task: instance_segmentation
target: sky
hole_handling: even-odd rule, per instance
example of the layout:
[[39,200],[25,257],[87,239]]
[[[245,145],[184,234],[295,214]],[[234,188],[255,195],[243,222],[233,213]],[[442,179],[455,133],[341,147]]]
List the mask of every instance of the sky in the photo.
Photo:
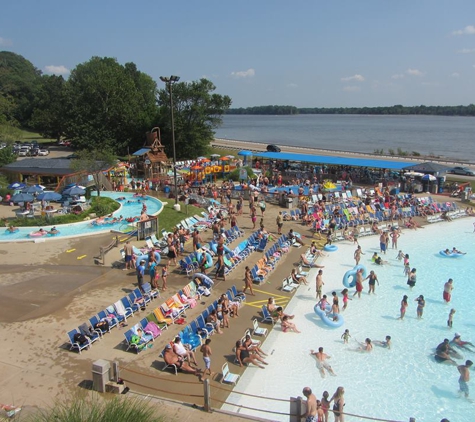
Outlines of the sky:
[[350,107],[404,105],[466,105],[475,102],[475,0],[359,0],[238,0],[179,0],[167,1],[83,0],[79,1],[35,0],[2,1],[0,17],[0,49],[20,54],[46,74],[62,74],[65,78],[78,65],[95,56],[116,58],[120,63],[134,62],[141,71],[150,75],[161,87],[160,76],[179,75],[182,81],[192,81],[205,77],[215,84],[217,93],[229,95],[233,102],[232,107],[247,107],[261,105],[291,105],[299,107]]

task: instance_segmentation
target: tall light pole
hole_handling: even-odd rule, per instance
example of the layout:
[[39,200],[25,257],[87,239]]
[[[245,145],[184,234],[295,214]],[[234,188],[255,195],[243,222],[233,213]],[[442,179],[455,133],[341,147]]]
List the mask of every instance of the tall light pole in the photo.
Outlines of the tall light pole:
[[173,159],[174,183],[175,204],[174,209],[178,211],[181,209],[178,203],[178,190],[177,181],[176,158],[176,153],[175,136],[174,123],[173,100],[172,89],[172,85],[180,80],[179,76],[172,75],[169,77],[165,77],[161,76],[160,79],[163,82],[167,84],[169,93],[170,101],[171,125],[172,137]]

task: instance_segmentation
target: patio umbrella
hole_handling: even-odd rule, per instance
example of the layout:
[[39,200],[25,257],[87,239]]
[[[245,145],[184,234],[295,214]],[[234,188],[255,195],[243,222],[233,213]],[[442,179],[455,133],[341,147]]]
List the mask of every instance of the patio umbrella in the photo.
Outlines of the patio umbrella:
[[200,161],[207,159],[208,158],[204,157],[200,156],[202,157],[197,157],[197,160]]
[[436,181],[437,179],[436,177],[430,174],[428,174],[424,175],[421,179],[421,180],[428,181]]
[[239,152],[238,155],[243,156],[251,156],[253,153],[251,151],[245,150],[243,150]]
[[41,192],[37,197],[37,199],[41,200],[50,201],[57,201],[61,199],[62,197],[62,195],[56,192]]
[[405,176],[409,176],[413,177],[424,176],[424,174],[423,173],[415,172],[411,172],[413,171],[404,173]]
[[232,155],[230,155],[225,156],[229,159],[233,159],[236,157]]
[[24,193],[33,194],[42,192],[44,189],[45,188],[39,185],[32,185],[34,186],[30,186],[23,191]]
[[203,162],[210,162],[211,160],[207,158],[205,158],[199,161]]
[[14,182],[7,186],[8,189],[21,189],[27,186],[26,185],[26,184],[19,182]]
[[191,166],[191,170],[196,170],[194,171],[200,170],[204,169],[202,168],[204,167],[196,165],[192,167]]
[[211,154],[210,157],[220,157],[220,154]]
[[85,189],[79,186],[73,186],[69,188],[64,190],[63,193],[63,194],[71,196],[81,195],[85,194]]
[[229,157],[225,156],[226,157],[223,157],[219,160],[223,161],[227,161],[231,159]]
[[34,197],[30,194],[26,193],[18,193],[20,194],[13,195],[11,199],[11,201],[15,203],[22,202],[32,202],[34,201]]
[[65,188],[66,189],[73,187],[78,187],[82,189],[85,189],[85,187],[81,185],[79,185],[75,183],[73,183],[66,185]]

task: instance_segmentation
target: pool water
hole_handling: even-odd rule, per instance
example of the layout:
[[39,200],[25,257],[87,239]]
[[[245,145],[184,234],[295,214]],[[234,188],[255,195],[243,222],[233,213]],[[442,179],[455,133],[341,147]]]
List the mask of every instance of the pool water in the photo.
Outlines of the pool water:
[[[86,221],[72,224],[56,225],[59,232],[56,236],[46,236],[42,239],[49,239],[65,237],[74,237],[108,232],[113,229],[117,230],[122,229],[127,225],[124,221],[112,224],[93,226],[90,221]],[[143,202],[139,202],[133,193],[111,192],[101,192],[101,196],[116,199],[122,197],[126,200],[117,201],[123,206],[112,214],[118,218],[121,214],[124,219],[139,216],[142,210]],[[0,228],[0,242],[35,240],[28,236],[29,233],[38,230],[40,227],[25,227],[18,230],[20,231],[13,233],[8,233],[4,230]],[[147,206],[147,214],[152,215],[159,213],[163,205],[158,199],[148,196],[145,202]],[[53,226],[43,226],[44,230],[48,230]]]
[[[339,385],[345,387],[346,411],[359,415],[403,421],[413,417],[418,421],[438,421],[445,417],[452,421],[473,421],[475,417],[475,404],[458,394],[458,371],[454,365],[435,363],[433,355],[436,346],[446,338],[452,340],[454,332],[459,332],[464,340],[475,342],[475,309],[473,305],[475,286],[473,279],[474,234],[471,219],[467,218],[447,223],[440,223],[414,231],[404,230],[399,240],[399,248],[410,255],[410,264],[417,269],[417,283],[412,292],[408,288],[401,261],[396,260],[397,250],[390,250],[382,257],[391,263],[382,267],[372,263],[370,259],[373,252],[379,252],[379,236],[370,236],[359,239],[364,253],[361,263],[378,275],[380,286],[376,285],[376,296],[367,294],[367,280],[361,299],[353,298],[344,312],[345,324],[339,328],[329,328],[314,314],[316,269],[312,269],[309,275],[310,284],[298,289],[285,311],[295,315],[294,321],[302,333],[282,333],[279,323],[269,334],[263,347],[268,354],[269,366],[264,370],[254,367],[247,368],[235,390],[259,396],[255,398],[232,394],[228,401],[249,407],[289,413],[288,403],[268,401],[262,397],[270,397],[286,399],[302,395],[302,388],[309,385],[320,400],[324,389],[332,395]],[[354,266],[353,254],[355,246],[346,241],[338,243],[338,250],[324,259],[324,293],[331,297],[331,290],[341,291],[343,274]],[[331,358],[329,362],[338,376],[321,378],[314,357],[310,356],[310,349],[317,350],[320,345]],[[391,350],[376,346],[371,353],[357,352],[357,340],[362,342],[367,336],[373,340],[383,340],[389,334],[393,342]],[[289,417],[237,408],[226,404],[226,409],[275,420],[287,421]],[[442,297],[443,287],[448,278],[454,278],[454,287],[451,304],[446,304]],[[454,246],[468,254],[460,258],[444,258],[437,252]],[[416,318],[416,298],[421,294],[425,296],[426,304],[422,321]],[[404,320],[398,320],[401,298],[407,294],[409,306]],[[464,356],[456,362],[461,365],[466,359],[475,360],[475,353],[456,349]],[[447,318],[451,307],[456,309],[452,330],[447,327]],[[348,345],[343,344],[341,337],[345,329],[349,329],[351,337]],[[475,399],[475,377],[472,370],[471,394]],[[353,421],[361,418],[347,417]],[[355,289],[349,289],[351,297]]]

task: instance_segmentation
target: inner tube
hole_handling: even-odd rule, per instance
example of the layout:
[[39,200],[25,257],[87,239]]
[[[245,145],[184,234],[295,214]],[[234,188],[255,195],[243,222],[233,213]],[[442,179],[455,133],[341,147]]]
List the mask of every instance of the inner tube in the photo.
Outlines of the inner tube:
[[[343,285],[348,288],[350,288],[355,287],[356,283],[356,274],[359,269],[363,269],[363,278],[366,278],[367,274],[366,266],[362,265],[357,265],[352,269],[346,272],[343,277]],[[351,277],[351,282],[350,280]]]
[[17,233],[19,230],[19,228],[16,228],[12,231],[7,229],[6,231],[5,229],[5,234],[10,234]]
[[37,231],[35,232],[30,232],[28,236],[31,237],[41,237],[47,235],[48,233],[47,231],[41,232]]
[[332,313],[328,313],[326,312],[331,311],[331,305],[327,304],[325,308],[325,310],[323,310],[317,305],[314,306],[314,311],[322,320],[325,324],[333,328],[337,328],[342,326],[344,323],[344,319],[342,315],[340,314],[335,314],[339,317],[338,318],[337,320],[333,320],[334,314]]
[[[213,259],[210,253],[209,252],[205,252],[206,260],[205,268],[208,269],[209,267],[210,269],[213,264]],[[196,254],[196,258],[198,262],[199,263],[200,263],[202,258],[202,254],[203,253],[199,252]]]
[[449,254],[446,253],[445,250],[440,250],[439,253],[442,257],[451,258],[458,258],[464,256],[465,254],[456,253],[452,253],[452,252]]
[[206,275],[201,273],[195,273],[194,275],[193,273],[193,278],[198,278],[204,286],[208,288],[208,289],[212,288],[212,287],[214,284],[213,280]]
[[323,249],[325,250],[323,251],[331,252],[339,250],[337,249],[339,248],[335,245],[325,245]]

